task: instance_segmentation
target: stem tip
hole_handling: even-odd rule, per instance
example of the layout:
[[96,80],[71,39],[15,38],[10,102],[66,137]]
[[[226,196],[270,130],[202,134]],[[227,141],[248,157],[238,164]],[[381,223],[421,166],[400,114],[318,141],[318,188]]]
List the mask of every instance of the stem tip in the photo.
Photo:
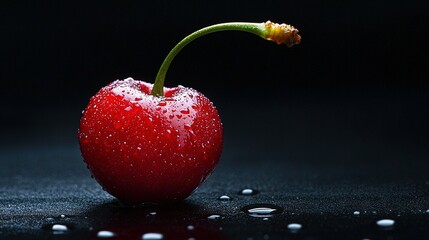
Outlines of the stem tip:
[[278,44],[285,44],[289,47],[292,47],[294,45],[299,44],[301,40],[301,36],[298,34],[299,30],[290,25],[286,24],[280,24],[274,23],[270,21],[268,21],[264,23],[264,24],[266,32],[265,39],[270,40],[277,43]]

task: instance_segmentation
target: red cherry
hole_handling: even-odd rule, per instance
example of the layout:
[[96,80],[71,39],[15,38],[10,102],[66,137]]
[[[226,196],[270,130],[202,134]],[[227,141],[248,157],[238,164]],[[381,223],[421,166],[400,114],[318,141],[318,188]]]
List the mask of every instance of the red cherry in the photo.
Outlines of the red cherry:
[[212,171],[219,159],[222,148],[222,125],[217,110],[205,96],[193,89],[180,86],[173,88],[164,88],[164,97],[158,97],[149,95],[153,85],[129,78],[122,81],[116,81],[101,89],[90,101],[82,116],[79,132],[79,140],[83,157],[96,180],[111,194],[124,202],[134,204],[145,202],[161,202],[181,200],[189,196]]
[[148,202],[165,202],[181,200],[189,196],[210,173],[219,160],[222,148],[222,125],[217,111],[211,102],[203,95],[195,90],[181,86],[169,89],[164,87],[165,76],[171,62],[180,50],[190,42],[201,36],[218,31],[235,30],[253,33],[265,39],[289,46],[298,44],[301,39],[297,29],[289,25],[272,23],[268,21],[264,23],[226,23],[213,25],[197,31],[186,37],[170,51],[159,70],[154,85],[128,78],[122,81],[116,81],[101,89],[90,101],[82,116],[79,132],[79,141],[83,157],[93,175],[103,188],[121,201],[132,204]]

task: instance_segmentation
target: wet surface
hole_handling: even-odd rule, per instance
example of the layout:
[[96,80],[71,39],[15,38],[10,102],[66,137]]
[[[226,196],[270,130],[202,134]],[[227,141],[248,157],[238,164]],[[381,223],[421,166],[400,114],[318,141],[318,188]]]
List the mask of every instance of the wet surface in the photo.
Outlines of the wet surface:
[[[49,239],[96,239],[100,238],[127,239],[141,239],[145,233],[160,233],[164,239],[339,239],[349,235],[353,239],[410,239],[422,236],[428,236],[429,210],[429,190],[425,170],[421,169],[414,169],[413,174],[396,167],[389,167],[389,171],[379,172],[380,166],[346,166],[287,163],[277,163],[277,170],[273,170],[271,164],[259,164],[257,169],[251,164],[242,172],[235,172],[233,162],[224,161],[201,187],[185,201],[172,205],[146,205],[135,207],[123,205],[107,194],[100,187],[89,175],[80,161],[75,161],[76,166],[50,173],[46,176],[31,175],[31,171],[26,175],[19,175],[7,178],[3,176],[0,181],[1,185],[0,233],[1,239],[32,239],[36,238]],[[67,149],[63,148],[65,158],[70,160],[79,158],[78,146],[71,146]],[[250,185],[259,193],[255,195],[242,195],[240,190]],[[34,148],[31,156],[43,156],[44,150]],[[226,194],[231,198],[227,201],[221,201],[218,197]],[[55,165],[55,161],[48,161],[44,163]]]
[[[327,102],[315,104],[311,99],[301,103],[289,101],[289,106],[283,106],[284,112],[274,114],[280,105],[249,104],[254,108],[241,109],[237,106],[220,104],[225,126],[225,148],[219,165],[205,183],[183,202],[172,205],[146,205],[135,207],[124,206],[106,193],[101,188],[90,176],[81,158],[76,139],[67,140],[62,136],[75,136],[75,128],[45,135],[35,131],[34,136],[49,138],[42,141],[28,140],[17,145],[18,138],[1,147],[0,190],[0,239],[139,239],[145,238],[182,239],[348,239],[424,239],[429,237],[429,185],[426,125],[429,115],[423,111],[407,110],[419,99],[427,101],[427,97],[404,98],[397,102],[374,97],[366,102],[355,101],[352,96],[339,103]],[[249,117],[247,122],[239,121],[240,117]],[[262,114],[264,119],[250,118]]]

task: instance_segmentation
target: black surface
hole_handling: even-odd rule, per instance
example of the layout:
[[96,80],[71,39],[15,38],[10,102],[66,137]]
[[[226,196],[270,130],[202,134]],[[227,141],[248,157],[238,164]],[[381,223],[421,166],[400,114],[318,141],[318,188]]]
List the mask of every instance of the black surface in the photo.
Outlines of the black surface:
[[[281,101],[264,101],[248,100],[245,107],[240,100],[226,104],[219,102],[219,107],[225,126],[225,147],[220,164],[206,182],[183,203],[167,206],[144,206],[138,209],[122,206],[106,193],[101,188],[90,176],[81,159],[73,128],[65,129],[61,132],[31,132],[33,140],[19,145],[12,142],[3,146],[1,153],[2,165],[0,172],[1,214],[1,239],[90,239],[95,237],[98,230],[112,230],[122,239],[140,239],[143,232],[162,232],[166,239],[186,239],[191,236],[200,239],[371,239],[423,239],[428,237],[429,207],[428,149],[427,124],[429,117],[422,104],[428,103],[428,96],[417,91],[408,92],[403,89],[368,93],[363,97],[361,92],[354,91],[338,93],[326,91],[317,93],[306,92],[290,93]],[[266,220],[248,215],[240,210],[247,205],[258,203],[274,204],[284,209]],[[71,231],[57,235],[48,230],[53,223],[63,223],[71,227]],[[385,218],[395,219],[396,223],[393,229],[385,230],[376,226],[376,221]],[[249,187],[258,190],[258,194],[251,196],[238,195],[239,190]],[[303,228],[297,233],[291,233],[286,226],[294,222],[302,224]],[[208,220],[207,215],[218,214],[224,218],[217,220]],[[224,202],[217,199],[224,194],[229,195],[233,200]],[[187,230],[188,225],[196,226],[194,230]],[[78,118],[70,120],[76,127]],[[361,215],[355,216],[353,211],[359,211]],[[158,214],[153,216],[148,213],[154,211]],[[330,101],[335,96],[340,101]]]
[[[98,230],[113,230],[121,239],[140,239],[142,234],[149,231],[161,232],[169,239],[257,239],[429,239],[429,175],[429,110],[429,44],[427,3],[423,1],[376,0],[360,1],[160,1],[3,1],[0,14],[0,239],[94,239]],[[218,33],[193,42],[174,60],[166,80],[167,86],[182,85],[192,87],[203,93],[217,105],[224,125],[224,151],[219,165],[205,183],[181,204],[169,206],[146,206],[136,209],[120,205],[91,178],[81,159],[76,137],[81,112],[92,95],[109,82],[128,77],[153,82],[157,68],[171,47],[187,34],[207,25],[230,21],[261,21],[288,22],[301,30],[302,43],[291,49],[273,44],[243,33]],[[240,210],[248,204],[269,203],[281,207],[284,211],[266,220],[249,216]],[[71,230],[64,234],[56,234],[48,230],[53,223],[65,223]],[[385,218],[395,219],[396,223],[392,229],[379,229],[375,221]],[[293,221],[304,225],[299,233],[291,233],[286,226]],[[237,193],[248,186],[260,192],[252,196],[242,196]],[[218,197],[224,194],[231,196],[232,201],[220,202]],[[224,217],[214,221],[206,218],[213,213]],[[195,230],[186,230],[189,224],[195,225]],[[147,216],[152,211],[158,212],[155,216]]]

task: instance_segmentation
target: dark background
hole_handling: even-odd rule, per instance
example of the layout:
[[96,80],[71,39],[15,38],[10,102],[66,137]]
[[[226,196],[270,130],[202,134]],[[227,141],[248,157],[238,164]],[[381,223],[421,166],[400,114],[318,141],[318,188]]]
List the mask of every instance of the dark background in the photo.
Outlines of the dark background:
[[[245,33],[225,32],[207,36],[192,43],[174,61],[167,76],[166,86],[175,86],[179,84],[192,87],[206,94],[219,108],[226,121],[237,121],[227,116],[232,104],[240,114],[249,114],[243,108],[257,108],[274,107],[282,115],[288,106],[320,104],[322,116],[312,116],[318,129],[326,128],[322,123],[336,121],[350,128],[368,124],[363,131],[373,134],[392,124],[386,131],[398,131],[409,136],[387,136],[384,131],[379,134],[389,139],[413,138],[417,145],[427,142],[426,112],[429,69],[428,24],[427,5],[422,1],[247,1],[174,2],[164,1],[84,1],[80,2],[34,1],[11,1],[2,3],[0,51],[2,85],[0,95],[2,106],[1,125],[5,134],[15,136],[37,130],[56,133],[67,127],[77,128],[80,112],[86,105],[90,97],[109,82],[130,77],[152,82],[163,59],[172,47],[187,34],[210,24],[232,21],[265,21],[286,22],[298,28],[303,38],[302,44],[290,49],[267,42]],[[338,119],[336,112],[326,113],[323,108],[329,105],[341,105],[348,114],[345,119]],[[247,119],[240,122],[258,121],[265,125],[279,116],[255,113],[253,120]],[[48,136],[35,136],[39,140],[47,140]],[[311,139],[312,133],[299,134]],[[2,142],[10,142],[10,137],[3,137]],[[26,136],[19,141],[28,141]],[[281,125],[276,132],[283,131]],[[305,113],[305,105],[300,109]],[[313,128],[312,123],[305,128]]]
[[[196,208],[182,207],[178,214],[167,215],[159,221],[164,223],[183,215],[205,216],[207,208],[230,218],[223,223],[227,238],[236,238],[243,229],[256,239],[264,237],[265,232],[283,239],[286,220],[291,218],[291,212],[269,227],[255,223],[225,207],[219,207],[211,201],[221,194],[229,193],[238,201],[231,204],[237,209],[253,201],[240,199],[236,194],[243,187],[254,187],[261,191],[259,202],[270,202],[286,208],[290,206],[301,217],[296,220],[310,224],[307,234],[331,238],[352,232],[356,238],[368,236],[402,239],[428,233],[421,227],[429,221],[422,213],[429,209],[428,192],[429,126],[429,46],[429,25],[428,4],[423,1],[219,1],[2,1],[0,11],[0,97],[1,107],[0,130],[1,156],[0,199],[3,205],[0,232],[12,237],[24,233],[33,238],[46,217],[64,213],[78,216],[72,222],[81,222],[83,215],[95,219],[82,227],[107,225],[97,217],[113,211],[105,202],[112,201],[89,176],[79,154],[76,134],[81,113],[92,95],[111,81],[131,77],[152,83],[163,59],[173,46],[190,32],[215,23],[234,21],[262,22],[267,20],[290,23],[301,31],[302,43],[290,49],[241,32],[224,32],[206,36],[187,46],[175,59],[166,78],[166,86],[185,85],[204,93],[217,106],[224,124],[225,144],[220,164],[213,175],[189,200]],[[374,220],[387,216],[399,218],[402,213],[399,230],[392,235],[372,231]],[[356,209],[372,213],[358,224],[347,217]],[[120,221],[127,211],[109,217]],[[344,228],[331,226],[345,222]],[[240,223],[258,226],[251,229]],[[325,212],[330,217],[317,217]]]

